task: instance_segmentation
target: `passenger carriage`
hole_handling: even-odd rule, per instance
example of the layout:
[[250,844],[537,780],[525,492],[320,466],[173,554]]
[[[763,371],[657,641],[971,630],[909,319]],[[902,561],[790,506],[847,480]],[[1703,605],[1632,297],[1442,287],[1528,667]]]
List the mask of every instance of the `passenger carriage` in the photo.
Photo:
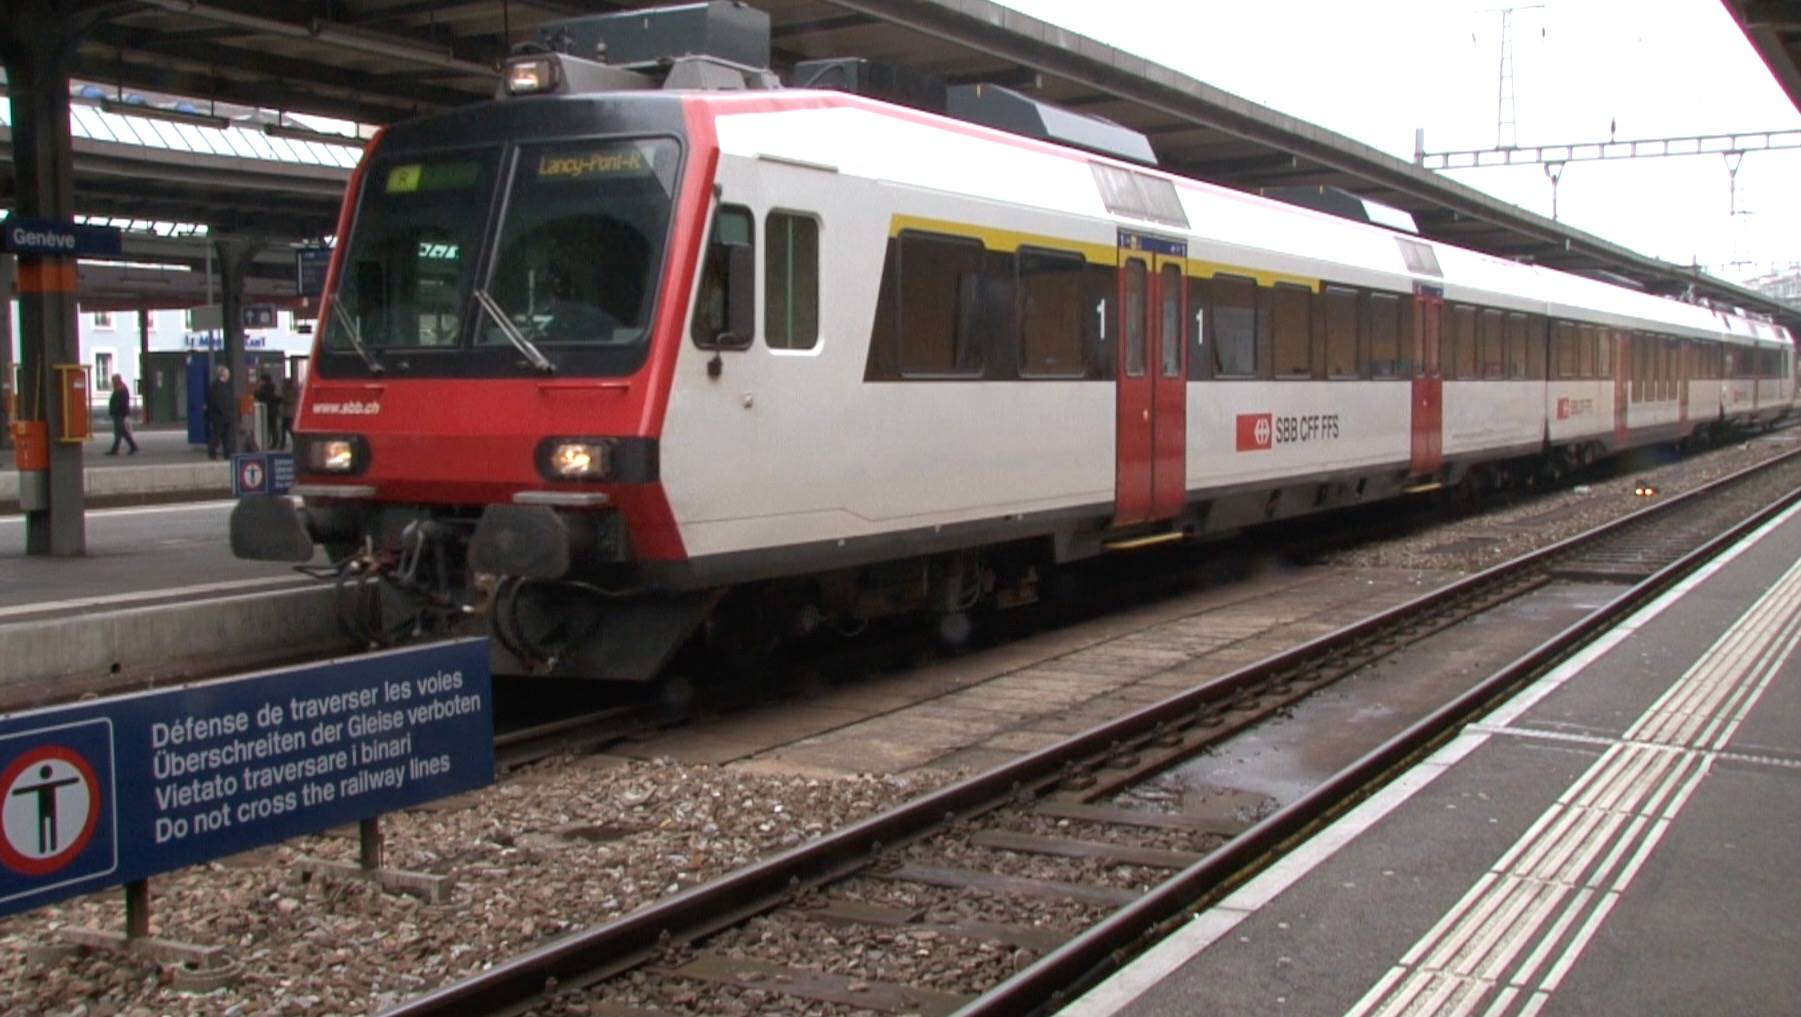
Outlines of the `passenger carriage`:
[[1437,244],[1410,234],[1171,176],[1135,160],[1149,145],[998,89],[959,94],[966,115],[1031,113],[1066,133],[1036,138],[844,91],[788,90],[740,60],[676,60],[665,83],[725,81],[735,89],[620,90],[636,73],[548,52],[520,56],[508,73],[516,96],[394,127],[371,144],[347,195],[313,367],[297,424],[300,504],[246,500],[233,515],[233,545],[243,555],[302,561],[321,543],[355,575],[383,578],[392,630],[491,629],[500,671],[646,679],[701,645],[746,652],[826,624],[849,631],[882,614],[1029,602],[1049,572],[1079,560],[1418,491],[1569,468],[1627,448],[1770,424],[1795,402],[1792,339],[1777,326]]

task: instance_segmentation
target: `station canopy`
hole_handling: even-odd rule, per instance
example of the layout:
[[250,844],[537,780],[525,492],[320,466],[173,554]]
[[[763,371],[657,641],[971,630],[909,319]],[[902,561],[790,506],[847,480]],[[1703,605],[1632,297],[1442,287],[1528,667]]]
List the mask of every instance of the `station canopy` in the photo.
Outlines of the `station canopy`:
[[[1800,324],[1791,309],[1755,291],[1644,255],[1539,216],[1358,142],[1216,89],[1193,78],[984,0],[755,0],[772,18],[774,68],[781,73],[807,58],[860,57],[897,64],[959,84],[993,82],[1147,135],[1161,166],[1172,171],[1251,192],[1333,188],[1410,213],[1422,236],[1663,294],[1696,296]],[[145,0],[116,8],[84,35],[71,68],[74,77],[115,92],[115,101],[135,91],[196,98],[206,113],[224,107],[287,123],[294,114],[312,114],[371,126],[489,98],[495,93],[499,63],[513,43],[533,39],[540,22],[666,4],[552,0],[339,0],[327,5],[269,4],[248,0]],[[292,165],[282,172],[295,180],[263,189],[235,186],[259,175],[256,157],[198,150],[167,167],[167,155],[146,155],[136,173],[120,173],[113,153],[81,152],[101,142],[92,134],[76,142],[76,207],[96,214],[205,224],[211,230],[289,241],[322,237],[335,227],[336,201],[325,197],[318,174],[344,175],[341,167]],[[1750,14],[1796,4],[1726,0],[1755,42]],[[10,135],[0,140],[0,202],[12,191]],[[182,190],[168,183],[193,176],[196,159],[217,175]],[[1793,35],[1786,49],[1790,94],[1795,95]]]

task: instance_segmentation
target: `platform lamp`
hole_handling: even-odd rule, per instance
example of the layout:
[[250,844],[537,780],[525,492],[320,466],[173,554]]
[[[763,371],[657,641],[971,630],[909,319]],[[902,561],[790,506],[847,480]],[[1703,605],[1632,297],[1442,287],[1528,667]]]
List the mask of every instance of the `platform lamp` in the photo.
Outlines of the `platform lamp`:
[[285,113],[278,111],[278,119],[276,123],[262,125],[264,135],[296,141],[306,141],[362,148],[365,141],[359,137],[314,129],[296,124],[285,124]]
[[101,98],[99,105],[102,110],[119,115],[133,116],[201,127],[206,127],[223,130],[231,126],[230,118],[216,114],[153,106],[146,103],[135,103],[110,97]]

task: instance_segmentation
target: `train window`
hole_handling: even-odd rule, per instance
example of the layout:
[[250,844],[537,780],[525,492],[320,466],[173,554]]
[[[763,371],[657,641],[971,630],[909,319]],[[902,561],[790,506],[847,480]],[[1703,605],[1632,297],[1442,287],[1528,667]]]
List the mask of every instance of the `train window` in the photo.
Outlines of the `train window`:
[[1126,262],[1124,290],[1124,369],[1126,377],[1143,377],[1147,369],[1148,293],[1148,274],[1144,261],[1134,258]]
[[1094,380],[1113,380],[1116,375],[1117,316],[1115,307],[1118,293],[1118,268],[1112,264],[1089,264],[1083,278],[1085,293],[1082,320],[1088,372],[1087,377]]
[[1207,345],[1206,322],[1209,315],[1208,302],[1209,281],[1198,277],[1189,277],[1187,281],[1188,295],[1188,313],[1185,327],[1188,331],[1188,358],[1187,367],[1189,380],[1202,380],[1208,377],[1208,371],[1211,361]]
[[1453,306],[1451,316],[1451,336],[1454,353],[1453,364],[1453,376],[1459,379],[1474,379],[1480,377],[1480,363],[1478,357],[1477,334],[1477,313],[1475,308],[1469,305],[1459,304]]
[[1092,172],[1105,207],[1112,213],[1184,227],[1189,224],[1174,184],[1166,179],[1099,163],[1090,163]]
[[1503,377],[1505,372],[1503,312],[1492,309],[1483,309],[1480,314],[1479,329],[1479,340],[1482,377],[1492,379]]
[[1648,388],[1652,376],[1651,359],[1651,338],[1643,333],[1635,333],[1633,339],[1634,357],[1633,380],[1631,398],[1632,403],[1646,401]]
[[[1414,366],[1414,377],[1443,378],[1448,363],[1448,330],[1445,306],[1442,300],[1422,296],[1413,298],[1415,351],[1419,360]],[[1408,328],[1404,320],[1402,329]]]
[[1547,339],[1546,320],[1542,315],[1530,314],[1526,316],[1525,333],[1525,341],[1527,345],[1527,377],[1537,380],[1545,380],[1547,376],[1546,363],[1546,343]]
[[1161,375],[1166,378],[1178,378],[1183,376],[1183,359],[1184,335],[1182,306],[1183,300],[1184,272],[1180,265],[1171,263],[1164,266],[1160,273],[1161,330],[1159,336],[1159,355]]
[[1401,322],[1400,299],[1390,294],[1372,293],[1369,298],[1369,361],[1372,378],[1397,378],[1403,374],[1400,352],[1400,332]]
[[1273,289],[1273,368],[1276,377],[1307,378],[1312,376],[1311,308],[1312,294],[1310,290],[1288,284],[1278,283]]
[[680,149],[672,139],[561,142],[520,147],[503,221],[494,248],[490,310],[476,336],[482,346],[519,346],[521,337],[533,344],[580,346],[641,354],[647,348],[652,306],[660,275]]
[[1084,318],[1089,312],[1081,279],[1087,264],[1080,254],[1021,247],[1016,264],[1018,290],[1020,297],[1020,364],[1022,377],[1082,377],[1085,372],[1082,343]]
[[1592,379],[1598,377],[1596,365],[1596,353],[1599,343],[1599,330],[1589,325],[1581,325],[1578,346],[1578,360],[1577,377]]
[[1611,379],[1613,375],[1613,355],[1618,333],[1611,330],[1604,329],[1599,331],[1596,359],[1596,365],[1597,377],[1604,380]]
[[707,348],[722,344],[722,337],[727,338],[727,344],[738,347],[749,345],[750,335],[727,337],[730,285],[747,285],[731,278],[731,255],[734,248],[750,248],[754,253],[754,216],[743,206],[723,205],[716,211],[693,311],[692,336],[695,344]]
[[1215,376],[1248,378],[1257,376],[1256,351],[1257,344],[1256,285],[1251,279],[1221,275],[1211,281],[1211,318]]
[[1551,335],[1552,376],[1559,379],[1567,379],[1575,377],[1576,367],[1576,342],[1578,333],[1575,324],[1563,321],[1557,321],[1552,324]]
[[1326,339],[1326,365],[1328,378],[1358,378],[1358,294],[1356,290],[1337,287],[1327,287],[1324,294]]
[[1170,180],[1141,173],[1134,173],[1149,213],[1147,217],[1157,221],[1186,228],[1188,224],[1187,217],[1180,200],[1178,191]]
[[1442,273],[1435,252],[1432,247],[1425,243],[1396,236],[1396,240],[1406,266],[1412,273],[1441,277]]
[[1530,376],[1530,368],[1528,360],[1527,321],[1525,314],[1513,313],[1507,315],[1505,324],[1506,376],[1511,379],[1523,379]]
[[805,350],[817,347],[819,336],[819,222],[808,216],[783,212],[771,212],[766,219],[767,250],[765,268],[765,343],[772,349]]
[[985,366],[981,336],[975,328],[983,275],[984,248],[978,240],[903,231],[898,247],[898,311],[899,365],[902,375],[979,375]]
[[334,302],[332,320],[325,322],[322,339],[325,352],[352,355],[357,344],[377,353],[384,347],[453,346],[462,340],[462,317],[469,298],[485,218],[493,197],[498,155],[495,150],[444,153],[399,164],[378,162],[367,177]]

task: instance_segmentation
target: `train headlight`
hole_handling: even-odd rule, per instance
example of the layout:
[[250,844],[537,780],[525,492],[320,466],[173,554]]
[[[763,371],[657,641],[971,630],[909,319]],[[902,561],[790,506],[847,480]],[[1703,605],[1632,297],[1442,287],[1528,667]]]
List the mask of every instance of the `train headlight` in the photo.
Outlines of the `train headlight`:
[[348,474],[360,473],[367,466],[368,458],[365,441],[356,436],[310,436],[303,439],[301,462],[304,470],[319,473]]
[[575,481],[594,481],[608,478],[612,469],[612,442],[607,439],[583,438],[559,438],[548,441],[540,448],[539,461],[540,473],[550,480]]
[[505,87],[509,95],[528,95],[551,91],[558,85],[558,63],[548,55],[511,60],[506,66]]

